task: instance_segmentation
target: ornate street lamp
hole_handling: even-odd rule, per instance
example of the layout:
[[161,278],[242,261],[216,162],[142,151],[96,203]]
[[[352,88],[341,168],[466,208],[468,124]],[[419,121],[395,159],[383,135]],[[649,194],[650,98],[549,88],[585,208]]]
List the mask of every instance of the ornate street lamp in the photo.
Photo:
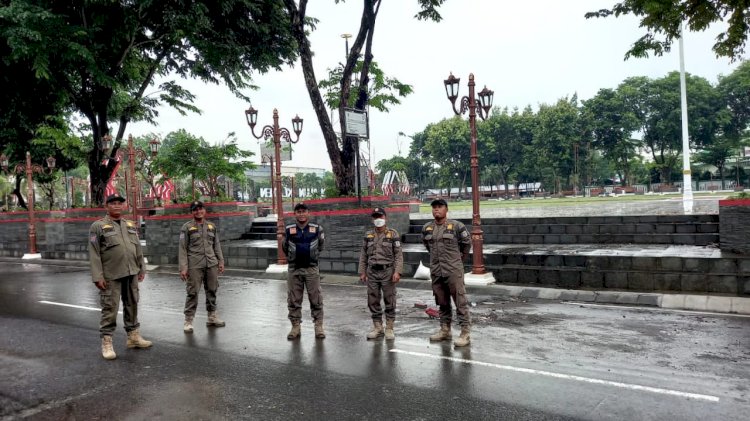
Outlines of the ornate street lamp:
[[464,114],[468,109],[471,138],[471,150],[470,154],[472,182],[472,204],[473,208],[472,221],[473,228],[471,232],[473,257],[471,276],[466,278],[467,283],[491,283],[495,281],[491,273],[486,272],[483,260],[483,232],[481,228],[481,220],[479,208],[479,179],[477,145],[476,117],[477,113],[484,120],[488,117],[492,106],[494,92],[485,88],[475,96],[475,84],[473,72],[469,76],[469,95],[460,98],[460,107],[456,109],[456,101],[458,97],[460,79],[451,74],[444,82],[446,93],[456,115]]
[[[137,202],[138,198],[136,173],[135,169],[136,163],[136,159],[143,161],[147,160],[149,156],[144,150],[138,147],[134,146],[133,138],[131,134],[128,138],[127,152],[118,148],[111,156],[120,161],[124,158],[126,152],[127,153],[129,165],[129,177],[126,176],[126,180],[129,178],[128,182],[129,186],[129,204],[132,209],[132,219],[137,222]],[[156,139],[152,139],[149,143],[150,156],[152,158],[157,156],[160,145],[160,142]],[[113,143],[110,135],[105,135],[101,141],[102,150],[107,151],[112,147]],[[103,164],[106,165],[111,157],[104,160]]]
[[282,266],[287,265],[287,260],[282,248],[284,232],[283,202],[281,180],[281,142],[282,138],[286,141],[292,143],[297,143],[302,130],[303,120],[296,115],[292,120],[293,131],[296,135],[296,139],[292,139],[291,134],[288,129],[279,127],[278,119],[279,120],[277,108],[273,110],[273,125],[267,125],[262,128],[260,135],[255,135],[254,128],[257,123],[257,119],[258,111],[251,106],[245,113],[247,122],[251,129],[252,134],[256,139],[267,138],[271,138],[274,144],[275,166],[276,173],[274,179],[277,220],[277,265]]
[[27,179],[27,202],[29,217],[29,228],[28,232],[29,238],[29,254],[24,256],[24,258],[40,258],[37,248],[36,239],[36,233],[34,205],[33,173],[43,173],[50,174],[54,171],[56,163],[55,158],[51,156],[46,158],[47,168],[45,168],[41,165],[37,164],[32,164],[30,152],[26,151],[26,163],[19,163],[14,166],[12,172],[9,168],[9,159],[4,154],[0,154],[0,166],[3,172],[7,174],[11,173],[22,174],[25,172]]

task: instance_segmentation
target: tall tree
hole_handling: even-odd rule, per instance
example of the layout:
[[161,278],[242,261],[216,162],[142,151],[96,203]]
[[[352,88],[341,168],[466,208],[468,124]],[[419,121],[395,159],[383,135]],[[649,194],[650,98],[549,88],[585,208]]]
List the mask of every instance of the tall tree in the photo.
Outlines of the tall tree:
[[492,157],[490,165],[494,166],[504,187],[506,198],[509,191],[510,179],[523,160],[524,146],[530,143],[532,139],[532,133],[529,126],[524,121],[528,116],[533,114],[530,108],[525,109],[522,114],[515,110],[511,113],[506,108],[501,111],[496,109],[484,123],[479,126],[478,136],[486,139],[490,146],[490,152],[486,154]]
[[576,95],[571,98],[563,98],[553,105],[542,104],[537,114],[537,123],[534,128],[534,137],[531,147],[539,168],[550,172],[555,191],[559,192],[562,187],[562,179],[571,175],[574,165],[574,145],[582,139],[580,128],[579,115]]
[[[679,77],[679,72],[672,72],[666,76],[655,80],[644,78],[631,78],[626,80],[620,86],[628,104],[639,118],[642,123],[643,140],[661,174],[661,182],[670,184],[672,173],[678,161],[682,147]],[[719,128],[721,104],[718,92],[706,79],[687,74],[686,79],[687,96],[691,99],[688,103],[689,142],[692,149],[704,148],[713,142]]]
[[[437,170],[441,185],[449,189],[453,186],[457,186],[460,195],[461,190],[465,191],[466,181],[470,173],[470,135],[469,124],[459,116],[441,121],[428,127],[425,132],[426,138],[424,146],[433,162],[438,165]],[[479,149],[486,151],[486,147]]]
[[[292,32],[298,44],[302,70],[309,95],[324,137],[335,180],[336,188],[339,194],[348,195],[355,190],[357,137],[343,136],[345,132],[344,108],[353,104],[353,109],[364,111],[370,100],[368,87],[373,69],[373,55],[372,48],[377,17],[383,0],[362,0],[363,6],[359,29],[350,48],[346,62],[336,76],[341,78],[337,101],[330,101],[339,104],[338,112],[342,137],[340,142],[333,126],[314,71],[312,56],[312,50],[308,36],[309,31],[314,29],[315,20],[307,16],[307,0],[283,0],[291,19]],[[415,17],[421,20],[428,19],[440,22],[441,17],[437,10],[445,0],[417,0],[421,10]],[[352,75],[359,73],[352,89]],[[398,83],[402,89],[408,86]],[[344,0],[336,0],[337,4]]]
[[586,13],[585,18],[595,18],[626,15],[632,14],[640,19],[640,27],[647,29],[646,34],[640,37],[626,53],[624,58],[635,57],[647,57],[650,52],[658,56],[670,51],[673,42],[681,36],[680,26],[683,22],[687,22],[687,28],[692,31],[703,31],[716,22],[726,22],[726,29],[717,36],[713,49],[717,56],[728,57],[732,59],[742,58],[750,26],[750,9],[747,0],[625,0],[615,4],[612,8]]
[[[212,83],[223,83],[233,92],[243,98],[242,90],[250,87],[250,75],[253,70],[266,71],[292,61],[296,55],[295,43],[289,32],[288,19],[283,4],[275,0],[192,0],[164,0],[157,2],[149,0],[116,1],[104,0],[17,0],[3,3],[0,7],[0,35],[12,51],[4,59],[16,62],[29,62],[34,75],[49,82],[59,92],[66,94],[65,103],[85,117],[90,127],[92,148],[88,156],[93,202],[102,204],[104,188],[115,164],[101,165],[106,153],[112,157],[121,144],[128,122],[142,120],[154,122],[158,116],[156,106],[167,104],[182,112],[200,110],[192,104],[194,96],[172,79],[161,83],[154,94],[146,94],[156,76],[167,77],[171,74]],[[99,140],[110,132],[112,123],[118,123],[114,148],[110,151],[102,150]]]
[[239,149],[235,141],[235,133],[230,133],[226,139],[230,140],[220,145],[209,145],[203,138],[197,137],[183,130],[167,134],[164,140],[172,145],[170,149],[159,155],[154,164],[172,176],[177,177],[190,177],[194,186],[196,181],[200,181],[206,185],[209,198],[216,198],[219,193],[219,176],[223,176],[235,181],[241,181],[245,179],[244,171],[256,167],[253,163],[244,159],[253,156],[252,152]]
[[601,89],[594,97],[584,102],[583,111],[593,127],[593,146],[601,151],[605,157],[613,163],[615,167],[621,174],[621,178],[626,185],[630,182],[631,163],[637,154],[642,142],[632,138],[633,134],[640,126],[640,122],[634,112],[626,107],[625,101],[622,95],[613,89]]

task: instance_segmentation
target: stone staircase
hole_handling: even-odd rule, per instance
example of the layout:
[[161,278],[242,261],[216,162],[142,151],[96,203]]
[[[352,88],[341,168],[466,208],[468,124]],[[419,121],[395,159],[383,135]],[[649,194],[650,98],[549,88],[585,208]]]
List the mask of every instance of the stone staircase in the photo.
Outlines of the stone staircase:
[[[492,219],[483,220],[485,267],[494,274],[496,281],[501,283],[544,286],[574,289],[607,289],[645,291],[672,291],[731,294],[736,295],[750,294],[750,257],[719,251],[719,215],[659,215],[655,216],[632,216]],[[420,261],[427,265],[427,258],[420,235],[422,225],[430,220],[411,220],[409,232],[404,235],[405,260],[410,270],[415,270]],[[458,219],[470,227],[471,220]]]
[[[659,244],[707,246],[719,243],[719,222],[718,215],[651,215],[647,216],[572,217],[546,218],[521,218],[483,219],[482,225],[485,244]],[[411,221],[408,233],[404,235],[404,243],[420,243],[421,228],[429,219],[416,219]],[[458,219],[470,227],[471,219]]]
[[252,224],[249,230],[240,237],[241,240],[276,240],[276,236],[277,226],[275,221],[267,220],[269,221],[258,221],[258,217]]
[[[648,292],[661,291],[742,295],[750,294],[750,257],[721,251],[717,246],[719,242],[719,216],[714,214],[700,215],[672,215],[486,219],[482,221],[486,270],[491,271],[498,283],[540,286],[572,289],[625,290]],[[247,241],[234,242],[225,254],[234,265],[249,265],[261,270],[276,259],[275,222],[256,222],[246,236]],[[412,277],[420,264],[428,265],[429,257],[421,241],[421,226],[430,219],[412,219],[407,233],[402,234],[404,246],[404,276]],[[330,247],[321,256],[320,271],[356,275],[359,250]],[[470,227],[471,220],[458,219]],[[471,259],[464,266],[470,271]]]

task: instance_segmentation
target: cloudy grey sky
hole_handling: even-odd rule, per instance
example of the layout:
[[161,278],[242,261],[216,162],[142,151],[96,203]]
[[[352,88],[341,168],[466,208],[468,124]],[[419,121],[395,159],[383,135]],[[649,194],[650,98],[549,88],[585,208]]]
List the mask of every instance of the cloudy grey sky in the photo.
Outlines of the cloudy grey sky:
[[[591,98],[600,88],[613,88],[629,76],[661,77],[679,68],[678,47],[663,57],[623,60],[625,51],[643,32],[633,17],[585,20],[584,13],[615,4],[615,0],[448,0],[441,10],[444,20],[439,23],[418,21],[412,18],[417,11],[416,0],[384,0],[377,23],[373,49],[375,59],[387,74],[413,86],[415,91],[387,114],[374,111],[370,117],[372,162],[398,154],[400,144],[402,156],[408,153],[410,139],[398,136],[399,131],[410,134],[423,130],[427,124],[452,116],[453,112],[445,94],[443,82],[450,72],[461,79],[461,95],[467,94],[468,74],[474,72],[479,90],[485,85],[495,92],[494,105],[509,108],[555,102],[559,98],[577,93],[580,100]],[[282,71],[255,76],[253,81],[260,89],[248,93],[259,112],[259,125],[272,124],[272,108],[278,108],[282,125],[291,129],[291,120],[296,114],[305,119],[304,129],[290,165],[331,169],[322,135],[306,90],[300,65]],[[224,87],[188,81],[184,84],[197,96],[196,105],[204,111],[201,115],[181,116],[169,108],[160,109],[159,126],[140,123],[129,125],[127,132],[136,136],[151,133],[163,135],[182,128],[211,142],[220,142],[232,131],[237,133],[241,147],[256,152],[255,161],[260,162],[258,141],[250,135],[243,112],[250,105],[239,100]],[[353,0],[338,5],[332,0],[318,0],[309,2],[307,14],[321,20],[311,38],[316,75],[320,81],[328,70],[344,60],[345,46],[340,34],[357,32],[362,2]],[[717,26],[704,33],[687,33],[685,37],[686,71],[716,83],[718,75],[730,73],[736,66],[727,59],[717,59],[710,49],[721,27]]]

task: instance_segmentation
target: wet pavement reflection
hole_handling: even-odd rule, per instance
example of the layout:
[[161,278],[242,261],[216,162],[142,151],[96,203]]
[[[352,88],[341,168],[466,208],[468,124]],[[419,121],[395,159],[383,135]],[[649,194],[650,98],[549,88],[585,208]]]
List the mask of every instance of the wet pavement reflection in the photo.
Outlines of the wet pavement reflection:
[[[495,405],[513,404],[550,414],[585,419],[655,419],[664,418],[699,419],[735,419],[750,408],[746,385],[750,377],[750,318],[668,312],[639,308],[593,308],[567,303],[521,300],[488,296],[474,296],[472,346],[455,349],[450,342],[430,343],[427,338],[439,325],[414,303],[432,303],[431,291],[400,288],[395,341],[365,339],[371,324],[363,285],[323,284],[327,339],[315,339],[306,298],[303,304],[302,338],[289,342],[286,337],[290,324],[286,317],[286,282],[226,276],[219,279],[218,312],[228,325],[223,328],[207,328],[205,305],[200,302],[193,335],[182,333],[184,285],[175,272],[150,273],[141,285],[140,321],[142,334],[155,343],[153,350],[140,353],[124,350],[124,333],[118,328],[114,349],[123,356],[112,363],[133,364],[165,354],[176,368],[207,352],[220,371],[214,382],[229,382],[232,376],[259,366],[266,370],[275,370],[279,385],[302,372],[318,385],[335,388],[356,378],[364,392],[387,398],[405,386],[420,393],[435,393]],[[75,353],[102,365],[97,353],[98,295],[85,268],[0,263],[0,319],[8,330],[12,319],[51,323],[85,332]],[[0,343],[2,368],[10,364],[7,354],[14,344],[3,338]],[[407,418],[419,418],[420,412],[409,413],[408,397],[403,398]],[[155,360],[148,363],[152,370],[168,370]],[[9,384],[0,382],[0,393],[4,393]]]

